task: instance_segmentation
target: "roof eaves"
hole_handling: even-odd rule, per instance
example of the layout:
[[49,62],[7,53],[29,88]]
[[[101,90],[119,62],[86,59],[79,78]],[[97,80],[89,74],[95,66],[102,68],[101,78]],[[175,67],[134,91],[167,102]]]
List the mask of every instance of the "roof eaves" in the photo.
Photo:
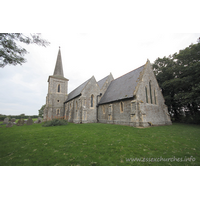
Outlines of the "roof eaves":
[[49,82],[49,79],[52,78],[58,79],[65,80],[69,81],[70,80],[64,77],[53,75],[51,77],[50,75],[47,82]]
[[77,95],[70,99],[65,101],[64,104],[78,97],[82,95],[81,93]]
[[100,103],[102,102],[100,100],[99,105],[107,104],[115,102],[117,102],[125,100],[133,99],[135,95],[134,95],[130,97],[120,98],[122,99],[113,100]]

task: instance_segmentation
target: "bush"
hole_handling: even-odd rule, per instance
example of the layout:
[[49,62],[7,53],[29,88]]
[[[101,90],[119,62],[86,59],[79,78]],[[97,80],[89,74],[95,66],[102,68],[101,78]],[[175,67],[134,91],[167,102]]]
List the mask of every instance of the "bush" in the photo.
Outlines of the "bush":
[[45,123],[41,126],[47,127],[52,126],[56,126],[67,125],[68,124],[67,120],[59,119],[52,119],[54,120],[43,122]]
[[191,115],[181,116],[180,115],[179,120],[175,120],[175,122],[189,124],[200,124],[200,114],[198,113],[195,115]]

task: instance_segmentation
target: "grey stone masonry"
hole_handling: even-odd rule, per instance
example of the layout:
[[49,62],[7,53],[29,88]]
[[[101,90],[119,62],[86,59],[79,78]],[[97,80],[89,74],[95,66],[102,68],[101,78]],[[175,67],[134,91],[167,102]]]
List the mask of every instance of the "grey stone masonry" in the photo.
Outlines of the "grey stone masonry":
[[[154,125],[171,125],[171,121],[167,110],[167,106],[164,103],[164,99],[152,69],[150,62],[148,61],[143,67],[139,74],[137,76],[137,84],[135,85],[133,84],[134,91],[130,84],[130,89],[133,90],[132,94],[127,92],[127,99],[126,97],[126,93],[123,87],[129,87],[128,81],[126,84],[119,87],[117,92],[120,96],[112,96],[113,91],[109,93],[106,93],[112,88],[110,88],[105,92],[106,97],[102,97],[102,101],[100,101],[98,116],[99,122],[104,123],[108,123],[128,125],[138,127],[146,127]],[[116,85],[112,84],[113,90],[115,90]],[[128,74],[124,76],[135,77]],[[130,82],[134,82],[133,80],[129,79]],[[134,71],[131,72],[133,75]],[[125,77],[120,77],[123,79]],[[124,98],[121,97],[124,96]]]
[[97,100],[99,93],[100,95],[100,90],[99,86],[96,81],[96,80],[93,75],[87,82],[81,89],[77,88],[79,92],[79,93],[75,91],[72,91],[72,93],[76,93],[76,97],[75,95],[73,99],[72,96],[73,95],[69,94],[70,99],[65,101],[65,120],[66,118],[69,122],[80,123],[92,123],[97,122]]
[[118,78],[114,79],[111,73],[107,76],[97,82],[94,76],[93,76],[68,94],[68,82],[69,80],[64,77],[63,68],[60,49],[59,49],[56,63],[53,76],[49,76],[48,83],[48,93],[46,99],[46,106],[44,110],[44,120],[50,120],[54,118],[64,118],[73,123],[94,123],[98,122],[102,123],[119,124],[137,127],[144,127],[162,125],[171,125],[171,120],[163,96],[155,76],[149,60],[145,64]]
[[16,120],[17,119],[13,118],[12,117],[11,122],[15,122]]
[[10,119],[6,117],[3,122],[3,124],[8,124],[9,120]]
[[60,49],[59,50],[53,76],[49,76],[48,83],[48,93],[46,99],[46,105],[44,111],[44,120],[52,120],[53,118],[62,117],[60,118],[64,117],[64,106],[63,106],[65,99],[66,101],[68,90],[68,78],[67,80],[64,76],[62,63]]
[[19,126],[23,126],[24,124],[24,119],[19,119],[16,125]]
[[8,127],[12,127],[13,126],[13,122],[7,122],[9,123],[5,126]]
[[29,117],[26,123],[28,125],[32,125],[33,123],[33,121],[31,117]]
[[38,117],[38,119],[33,123],[42,123],[42,118]]

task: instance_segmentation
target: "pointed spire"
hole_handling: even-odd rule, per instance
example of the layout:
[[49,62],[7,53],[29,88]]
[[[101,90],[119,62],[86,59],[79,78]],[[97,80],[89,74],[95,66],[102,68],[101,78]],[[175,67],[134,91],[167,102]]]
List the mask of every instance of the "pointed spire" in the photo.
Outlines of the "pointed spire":
[[60,76],[64,77],[63,69],[61,55],[60,46],[59,49],[56,63],[53,76]]

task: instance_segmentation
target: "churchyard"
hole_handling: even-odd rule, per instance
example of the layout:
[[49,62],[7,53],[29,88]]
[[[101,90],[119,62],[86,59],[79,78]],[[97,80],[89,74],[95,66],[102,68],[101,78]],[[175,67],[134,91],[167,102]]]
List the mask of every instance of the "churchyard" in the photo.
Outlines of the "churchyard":
[[164,126],[145,128],[136,128],[127,126],[95,123],[93,124],[76,124],[70,123],[64,126],[44,127],[41,125],[44,123],[34,124],[30,125],[25,124],[21,126],[15,125],[7,129],[6,124],[0,126],[0,165],[3,166],[200,166],[200,126],[196,125],[176,124],[169,126]]

